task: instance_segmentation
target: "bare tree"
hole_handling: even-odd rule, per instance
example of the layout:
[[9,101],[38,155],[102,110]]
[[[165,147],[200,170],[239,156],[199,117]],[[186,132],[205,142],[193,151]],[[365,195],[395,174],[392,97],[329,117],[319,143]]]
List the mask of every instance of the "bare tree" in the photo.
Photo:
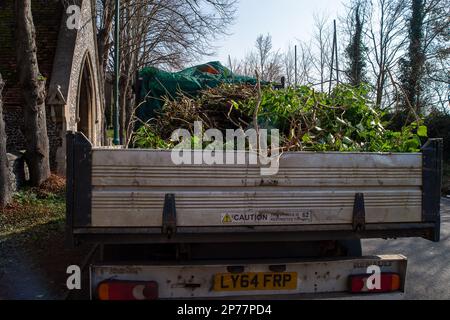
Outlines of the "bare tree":
[[272,39],[271,35],[267,34],[266,36],[262,35],[258,36],[255,43],[255,52],[249,55],[251,61],[250,65],[256,63],[256,68],[258,71],[261,80],[271,82],[278,80],[282,75],[283,73],[282,56],[279,50],[275,51],[273,50]]
[[385,104],[383,100],[390,93],[386,92],[388,79],[388,70],[396,71],[396,67],[402,54],[407,37],[403,22],[407,0],[375,0],[368,4],[367,12],[369,25],[365,35],[370,39],[367,52],[368,60],[374,78],[375,86],[376,104],[381,107]]
[[[286,52],[283,55],[283,66],[284,70],[283,71],[286,77],[286,82],[287,86],[291,86],[295,85],[295,81],[296,77],[295,72],[295,49],[291,46],[293,45],[289,45]],[[297,74],[298,76],[298,71]]]
[[[97,44],[99,67],[99,80],[102,88],[105,88],[108,57],[111,49],[112,44],[111,40],[114,15],[114,7],[113,0],[96,0],[96,12],[97,36]],[[103,101],[102,105],[104,106],[103,114],[105,114],[103,126],[103,142],[106,143],[107,141],[108,118],[105,113],[112,114],[113,110],[112,105],[106,105],[106,98],[104,93],[101,98]]]
[[268,62],[266,72],[265,81],[272,82],[279,82],[283,74],[282,55],[279,50],[273,54],[271,58]]
[[240,60],[236,58],[231,58],[231,55],[229,58],[229,67],[231,72],[236,75],[245,75],[244,73],[243,62]]
[[114,16],[114,5],[112,0],[97,0],[96,4],[97,12],[97,19],[96,17],[98,33],[97,34],[97,43],[101,77],[103,82],[105,80],[106,64],[107,66],[108,57],[112,44],[111,38],[112,36],[112,31]]
[[[285,52],[274,51],[271,46],[269,51],[267,45],[261,45],[261,42],[269,42],[265,36],[259,36],[254,50],[249,53],[240,61],[235,60],[233,64],[236,73],[246,76],[254,77],[256,69],[260,75],[264,73],[262,80],[270,82],[278,81],[283,76],[285,76],[287,86],[293,86],[295,82],[295,54],[293,46],[290,44]],[[318,80],[314,78],[314,56],[312,52],[311,45],[300,41],[298,43],[297,82],[301,84],[312,84]],[[260,57],[263,53],[263,58]]]
[[259,35],[256,40],[255,46],[256,48],[256,52],[258,59],[258,68],[260,73],[261,79],[266,80],[267,78],[266,71],[267,73],[267,65],[271,56],[272,52],[273,45],[272,44],[272,38],[269,34],[265,36],[263,35]]
[[50,176],[49,151],[49,142],[47,133],[45,101],[46,96],[45,87],[45,80],[39,71],[37,56],[37,51],[35,37],[35,30],[31,8],[31,0],[15,0],[16,29],[17,66],[19,77],[19,81],[22,89],[24,118],[24,125],[23,129],[26,142],[26,150],[25,159],[29,168],[31,185],[38,186],[44,182]]
[[[196,59],[200,56],[213,54],[211,42],[218,36],[225,33],[228,26],[234,19],[236,0],[121,0],[120,31],[120,99],[122,108],[120,117],[121,131],[121,142],[125,139],[122,134],[127,127],[134,109],[132,87],[136,72],[146,66],[155,66],[169,69],[179,68]],[[113,55],[111,51],[112,43],[111,31],[114,23],[111,11],[111,0],[98,0],[99,10],[99,46],[105,49],[99,50],[103,61],[104,71],[113,69]]]
[[325,14],[320,14],[314,13],[314,31],[312,43],[313,48],[314,52],[314,59],[312,60],[315,72],[318,76],[317,82],[319,83],[321,91],[324,91],[324,86],[327,81],[326,79],[330,73],[331,64],[332,40],[332,32],[330,26],[329,19]]
[[426,84],[424,92],[426,96],[426,102],[427,111],[437,110],[446,113],[450,113],[450,77],[448,73],[450,69],[450,60],[448,57],[450,53],[450,49],[429,60],[425,65],[424,83]]
[[300,40],[298,47],[299,47],[298,52],[299,57],[298,60],[298,81],[303,84],[310,85],[314,84],[314,77],[313,73],[314,65],[314,58],[311,47],[311,43],[301,42]]
[[249,53],[238,63],[239,69],[237,69],[237,73],[238,73],[244,76],[253,77],[255,76],[255,70],[258,70],[258,59],[256,53],[252,51]]
[[4,85],[3,79],[0,73],[0,208],[3,208],[11,202],[11,192],[10,187],[8,163],[6,145],[6,138],[5,125],[3,117],[3,106],[2,93]]

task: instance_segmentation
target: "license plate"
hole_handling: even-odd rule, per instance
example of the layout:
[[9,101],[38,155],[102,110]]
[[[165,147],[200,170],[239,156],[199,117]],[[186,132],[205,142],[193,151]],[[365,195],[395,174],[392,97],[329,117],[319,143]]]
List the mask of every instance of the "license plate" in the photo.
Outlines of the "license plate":
[[216,274],[214,277],[214,291],[218,292],[229,291],[268,291],[270,290],[274,291],[297,290],[297,273],[250,273],[232,274],[226,273],[228,274]]

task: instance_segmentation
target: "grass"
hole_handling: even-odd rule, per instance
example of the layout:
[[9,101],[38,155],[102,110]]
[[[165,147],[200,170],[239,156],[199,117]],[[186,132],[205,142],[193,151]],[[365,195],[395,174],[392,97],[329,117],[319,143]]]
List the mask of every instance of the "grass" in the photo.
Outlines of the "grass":
[[51,228],[59,227],[64,224],[65,214],[65,183],[64,179],[53,175],[44,185],[39,188],[28,188],[14,194],[13,199],[13,203],[8,207],[0,211],[0,240],[16,234],[23,233],[40,226],[48,225]]
[[[69,265],[81,265],[88,253],[92,250],[92,245],[84,244],[75,248],[67,247],[65,240],[65,179],[57,176],[53,176],[39,188],[27,188],[15,194],[13,203],[7,208],[0,211],[0,299],[32,299],[65,299],[68,293],[66,284],[67,278],[66,270]],[[83,295],[84,291],[80,292],[80,299],[89,299]],[[73,296],[78,299],[78,292]]]
[[107,132],[107,138],[113,139],[114,137],[114,130],[112,129],[108,129]]

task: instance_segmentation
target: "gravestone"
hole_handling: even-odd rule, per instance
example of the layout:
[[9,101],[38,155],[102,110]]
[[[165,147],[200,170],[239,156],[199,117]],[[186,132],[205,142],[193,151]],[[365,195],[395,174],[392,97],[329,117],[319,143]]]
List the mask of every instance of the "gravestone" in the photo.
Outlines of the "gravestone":
[[29,178],[29,173],[22,153],[8,153],[7,155],[9,164],[10,176],[10,186],[12,192],[16,192],[25,186],[26,182]]

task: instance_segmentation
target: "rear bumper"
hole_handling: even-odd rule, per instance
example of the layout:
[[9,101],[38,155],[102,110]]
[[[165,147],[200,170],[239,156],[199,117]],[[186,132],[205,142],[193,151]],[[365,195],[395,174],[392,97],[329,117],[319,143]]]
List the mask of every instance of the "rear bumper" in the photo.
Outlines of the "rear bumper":
[[405,300],[405,292],[394,292],[393,293],[365,294],[334,293],[301,294],[293,295],[278,295],[258,296],[254,298],[238,296],[221,300],[228,301],[235,301],[245,300],[250,301],[254,300],[271,301],[282,301],[323,300],[337,301],[342,300],[370,301]]
[[276,242],[345,240],[354,239],[389,239],[418,237],[433,241],[439,241],[439,223],[399,223],[395,224],[368,224],[364,231],[354,232],[351,226],[343,225],[284,226],[268,227],[263,226],[250,228],[246,227],[223,228],[219,227],[201,228],[178,228],[176,233],[169,237],[162,232],[162,228],[77,228],[71,229],[70,234],[71,243],[88,242],[110,244],[136,244],[159,243],[222,243],[265,242],[269,239]]
[[[380,256],[343,259],[304,261],[249,261],[197,262],[193,264],[184,264],[120,265],[108,264],[91,266],[91,298],[96,299],[98,286],[105,281],[157,282],[159,299],[237,299],[245,300],[252,299],[263,300],[267,299],[271,300],[280,299],[284,300],[299,299],[329,299],[333,300],[350,299],[366,299],[370,300],[381,299],[401,299],[405,291],[407,264],[406,257],[400,255]],[[272,287],[265,289],[259,289],[222,290],[215,285],[215,275],[227,274],[237,268],[241,270],[234,274],[276,273],[281,274],[297,274],[296,286],[289,289],[281,288],[276,290]],[[372,266],[378,266],[382,273],[394,273],[400,275],[400,288],[397,292],[386,294],[362,294],[354,295],[349,293],[349,277],[368,273],[368,268]]]

